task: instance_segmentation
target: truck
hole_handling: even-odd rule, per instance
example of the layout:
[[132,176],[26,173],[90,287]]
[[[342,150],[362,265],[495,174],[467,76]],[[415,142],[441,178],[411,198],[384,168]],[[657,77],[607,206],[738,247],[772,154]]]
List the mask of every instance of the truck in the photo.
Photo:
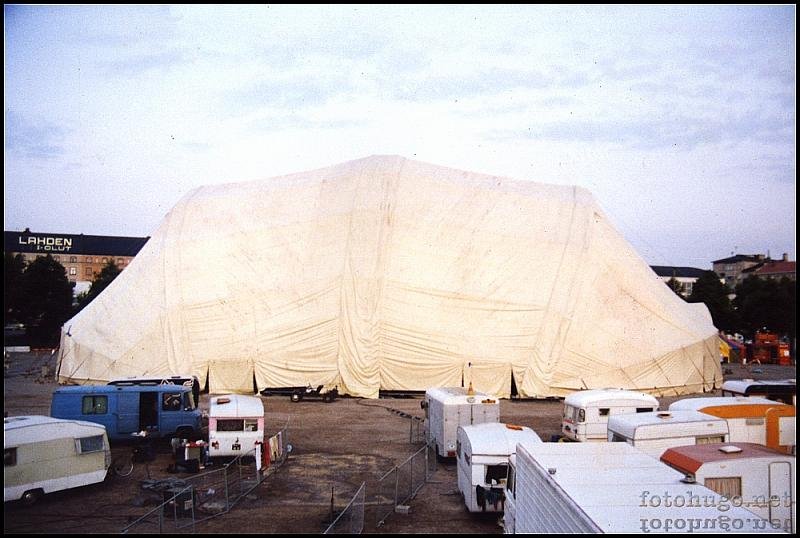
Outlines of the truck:
[[437,458],[452,458],[456,457],[457,431],[459,426],[492,422],[499,422],[499,399],[493,396],[461,387],[427,389],[424,400],[420,404],[425,413],[425,432],[427,444],[435,449]]
[[180,385],[84,385],[61,387],[53,392],[50,415],[55,418],[93,422],[104,425],[111,442],[131,441],[138,432],[145,432],[152,439],[175,437],[190,439],[201,436],[201,412],[194,399],[191,387]]
[[654,396],[643,393],[629,390],[608,388],[580,391],[569,394],[564,401],[564,411],[562,419],[562,436],[567,440],[583,442],[605,442],[607,438],[607,425],[609,417],[624,414],[653,412],[658,409],[659,404]]
[[627,533],[704,532],[774,532],[780,529],[704,486],[686,482],[684,474],[624,443],[520,443],[512,460],[507,482],[506,505],[503,522],[506,533]]
[[729,441],[729,430],[727,420],[690,410],[680,411],[663,411],[611,417],[608,423],[608,442],[624,442],[655,458],[659,458],[667,448],[678,446],[722,442]]
[[458,488],[469,512],[502,512],[505,498],[504,492],[507,476],[510,456],[514,454],[518,443],[523,441],[531,443],[542,442],[533,429],[517,425],[498,423],[485,423],[458,427],[457,446],[457,462]]
[[4,418],[4,502],[20,500],[26,504],[32,504],[45,494],[101,482],[105,479],[110,465],[110,447],[105,428],[101,425],[91,422],[72,420],[62,420],[45,416],[16,416]]
[[217,457],[238,456],[252,452],[258,443],[264,443],[264,408],[260,397],[235,394],[212,396],[210,400],[210,406],[208,430],[209,444],[209,457]]
[[662,462],[685,474],[689,481],[695,481],[716,492],[729,498],[741,500],[743,506],[760,517],[781,524],[783,530],[793,534],[796,530],[796,457],[753,443],[716,443],[712,444],[669,448],[661,457]]

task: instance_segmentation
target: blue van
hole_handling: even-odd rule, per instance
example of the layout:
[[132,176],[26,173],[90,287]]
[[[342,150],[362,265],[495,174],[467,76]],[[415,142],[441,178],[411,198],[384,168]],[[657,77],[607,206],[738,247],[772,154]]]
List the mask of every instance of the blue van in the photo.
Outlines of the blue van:
[[154,438],[176,437],[193,439],[201,436],[201,412],[194,398],[191,387],[179,385],[164,385],[152,386],[85,385],[58,388],[53,394],[50,415],[55,418],[81,420],[105,425],[110,441],[132,440],[134,433],[145,431]]

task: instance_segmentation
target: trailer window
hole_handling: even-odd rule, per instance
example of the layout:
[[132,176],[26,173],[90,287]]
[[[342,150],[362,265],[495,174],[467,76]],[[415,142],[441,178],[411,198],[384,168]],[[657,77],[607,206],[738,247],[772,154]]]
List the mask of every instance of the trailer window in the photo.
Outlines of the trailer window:
[[599,415],[602,416],[608,416],[610,413],[610,408],[599,408]]
[[706,478],[704,482],[704,486],[721,495],[723,495],[730,499],[741,497],[741,477],[722,477],[720,478]]
[[724,442],[724,436],[720,435],[721,436],[703,436],[695,438],[697,445],[703,444],[720,443]]
[[510,492],[511,496],[515,498],[515,470],[513,466],[510,466],[508,470],[508,476],[506,486],[507,491]]
[[500,464],[498,465],[491,465],[487,466],[485,484],[498,484],[507,479],[508,471],[508,464]]
[[217,431],[226,432],[243,431],[244,421],[241,419],[217,419]]
[[83,454],[103,451],[105,447],[104,438],[101,434],[97,436],[94,436],[76,439],[76,446],[78,454]]
[[643,413],[652,412],[656,410],[655,408],[651,407],[637,407],[636,409],[636,413]]
[[108,406],[107,403],[107,396],[84,396],[82,400],[82,414],[106,414]]
[[245,419],[244,422],[244,431],[249,432],[254,432],[258,431],[258,420],[256,419]]
[[4,466],[12,466],[16,465],[17,459],[17,447],[13,447],[4,449]]

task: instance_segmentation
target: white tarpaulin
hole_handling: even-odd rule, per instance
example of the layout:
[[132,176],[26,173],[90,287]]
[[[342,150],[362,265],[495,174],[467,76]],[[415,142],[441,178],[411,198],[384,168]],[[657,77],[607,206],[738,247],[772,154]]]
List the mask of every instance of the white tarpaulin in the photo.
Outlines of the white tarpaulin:
[[59,379],[77,383],[102,382],[118,377],[195,374],[214,391],[252,392],[254,375],[258,388],[337,384],[342,393],[375,398],[380,390],[416,390],[473,383],[475,389],[508,397],[513,378],[521,396],[561,396],[580,388],[618,387],[672,395],[703,391],[721,383],[717,332],[704,305],[685,303],[668,288],[611,225],[589,192],[577,187],[555,186],[466,172],[390,156],[374,156],[328,168],[260,181],[201,187],[189,193],[174,207],[133,262],[95,301],[63,326]]

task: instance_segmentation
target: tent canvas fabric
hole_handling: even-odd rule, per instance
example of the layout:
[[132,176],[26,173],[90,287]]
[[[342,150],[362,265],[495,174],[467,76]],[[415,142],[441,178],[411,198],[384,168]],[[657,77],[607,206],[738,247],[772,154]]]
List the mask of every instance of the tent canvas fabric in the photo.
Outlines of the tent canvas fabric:
[[677,395],[711,390],[722,382],[717,333],[704,304],[688,304],[674,294],[614,228],[589,192],[579,187],[550,185],[456,170],[392,156],[374,156],[322,169],[263,180],[196,188],[172,209],[134,260],[94,301],[62,327],[59,375],[61,382],[95,383],[126,376],[197,375],[214,392],[252,392],[254,376],[257,388],[332,385],[345,394],[375,399],[381,390],[413,390],[473,384],[475,389],[508,398],[513,378],[521,397],[563,396],[578,389],[614,387],[645,391],[658,395]]

